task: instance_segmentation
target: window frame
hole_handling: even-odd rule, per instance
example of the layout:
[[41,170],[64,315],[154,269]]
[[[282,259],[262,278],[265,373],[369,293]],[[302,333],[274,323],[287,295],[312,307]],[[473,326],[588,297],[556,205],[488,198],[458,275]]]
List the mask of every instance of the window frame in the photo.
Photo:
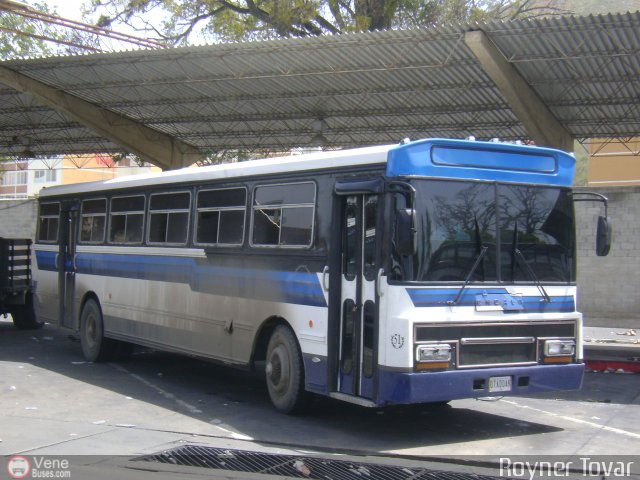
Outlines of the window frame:
[[[57,171],[54,169],[38,169],[34,171],[34,183],[40,184],[49,183],[53,183],[57,181]],[[42,177],[38,176],[42,173]]]
[[[209,248],[213,247],[230,248],[243,246],[245,242],[246,234],[247,208],[249,204],[249,189],[244,185],[240,186],[236,186],[216,188],[212,188],[206,187],[198,189],[196,193],[195,210],[195,219],[193,227],[193,244],[200,247],[205,247]],[[205,212],[240,211],[240,206],[232,207],[212,207],[198,208],[198,201],[201,192],[220,191],[226,190],[244,190],[245,196],[244,206],[242,208],[243,213],[242,230],[242,239],[240,243],[206,243],[198,242],[198,234],[199,212]],[[219,238],[220,226],[220,217],[218,217],[218,225],[217,238]]]
[[[23,186],[28,185],[28,170],[3,170],[2,172],[3,174],[0,179],[0,186],[8,187],[12,187]],[[11,182],[7,181],[10,179],[14,180]]]
[[[142,193],[136,193],[136,194],[112,196],[109,200],[109,223],[107,231],[108,231],[106,242],[111,245],[144,245],[144,234],[146,226],[145,221],[146,221],[147,199],[146,195]],[[114,213],[113,210],[113,201],[117,199],[126,198],[134,198],[136,197],[142,197],[144,204],[142,212],[142,236],[139,242],[125,242],[127,241],[120,242],[112,241],[111,236],[112,222]],[[139,214],[140,211],[130,211],[126,212],[116,212],[116,215],[120,215]]]
[[[254,248],[277,249],[303,249],[308,250],[312,248],[314,244],[315,234],[315,222],[317,207],[317,199],[318,189],[315,181],[305,180],[302,181],[270,184],[268,183],[254,185],[252,192],[251,205],[251,211],[249,245]],[[309,244],[305,245],[282,245],[281,242],[282,227],[280,223],[279,239],[277,245],[267,244],[254,244],[255,214],[256,210],[280,210],[281,220],[282,223],[282,210],[286,208],[296,208],[294,207],[312,208],[311,225],[311,232]],[[305,184],[313,185],[314,190],[313,195],[313,200],[311,203],[295,204],[284,203],[279,205],[267,205],[263,206],[255,205],[256,191],[262,187],[280,187],[292,185],[302,185]]]
[[[177,191],[167,191],[150,193],[147,205],[146,204],[145,224],[143,227],[145,235],[143,235],[147,245],[156,246],[182,247],[188,245],[189,241],[190,226],[192,206],[192,200],[193,196],[191,190],[181,190]],[[152,213],[159,214],[184,213],[187,212],[187,220],[185,240],[183,243],[173,242],[153,242],[150,240],[151,226],[151,217]],[[189,196],[189,204],[187,208],[154,210],[151,209],[151,204],[153,196],[180,194],[186,194]],[[167,222],[169,222],[169,217],[167,217]]]
[[[78,244],[94,245],[103,244],[106,242],[108,227],[107,223],[110,216],[110,210],[109,212],[110,203],[108,197],[100,197],[96,198],[86,198],[81,201],[80,212],[80,216],[78,228]],[[82,223],[84,215],[83,214],[83,207],[85,202],[96,201],[99,200],[105,200],[105,210],[104,214],[105,220],[105,227],[103,233],[102,239],[98,241],[88,241],[82,240]],[[99,214],[90,214],[91,217],[99,216]]]

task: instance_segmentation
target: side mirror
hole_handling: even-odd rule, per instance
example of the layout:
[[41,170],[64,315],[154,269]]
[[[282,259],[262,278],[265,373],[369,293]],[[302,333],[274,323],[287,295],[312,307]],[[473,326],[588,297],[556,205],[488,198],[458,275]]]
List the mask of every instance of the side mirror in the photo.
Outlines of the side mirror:
[[597,221],[596,242],[596,256],[605,256],[609,253],[611,245],[611,226],[606,216],[599,216]]
[[417,234],[416,225],[416,219],[415,210],[410,208],[401,208],[396,211],[396,232],[395,239],[396,249],[399,254],[405,256],[415,255],[416,251],[416,238]]

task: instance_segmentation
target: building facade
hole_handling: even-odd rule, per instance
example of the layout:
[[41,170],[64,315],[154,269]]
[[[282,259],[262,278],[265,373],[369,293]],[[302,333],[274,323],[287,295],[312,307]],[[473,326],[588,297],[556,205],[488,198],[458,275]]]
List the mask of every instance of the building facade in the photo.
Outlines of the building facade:
[[116,163],[110,155],[67,155],[38,159],[30,159],[6,161],[0,162],[0,200],[18,200],[36,197],[41,189],[49,186],[106,180],[122,176],[161,170],[159,168],[148,165],[139,165],[128,159],[124,159]]

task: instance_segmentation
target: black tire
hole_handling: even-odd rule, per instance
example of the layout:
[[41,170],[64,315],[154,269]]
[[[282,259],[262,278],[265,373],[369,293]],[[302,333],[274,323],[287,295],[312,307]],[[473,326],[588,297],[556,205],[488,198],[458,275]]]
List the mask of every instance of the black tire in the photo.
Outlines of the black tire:
[[283,325],[278,325],[274,330],[268,343],[265,370],[267,386],[272,403],[278,411],[288,414],[293,414],[302,412],[308,401],[307,394],[304,388],[304,368],[301,351],[294,334],[291,329]]
[[104,326],[102,313],[99,305],[94,299],[90,299],[84,304],[80,319],[80,341],[83,354],[86,360],[92,362],[111,361],[115,356],[117,345],[117,341],[110,339],[104,337]]
[[27,293],[25,301],[25,305],[14,308],[11,312],[14,326],[20,330],[41,329],[45,322],[40,321],[37,317],[33,303],[33,294]]

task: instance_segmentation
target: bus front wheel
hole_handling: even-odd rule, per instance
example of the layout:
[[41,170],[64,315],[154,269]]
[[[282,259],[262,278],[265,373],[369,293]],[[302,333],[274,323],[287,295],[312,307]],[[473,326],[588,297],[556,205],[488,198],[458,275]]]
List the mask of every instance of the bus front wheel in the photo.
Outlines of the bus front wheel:
[[304,369],[301,352],[294,334],[291,329],[283,325],[279,325],[274,330],[270,338],[267,349],[266,365],[265,369],[267,386],[271,400],[276,409],[287,414],[299,413],[306,404],[306,393],[304,389]]
[[94,299],[88,299],[82,310],[80,321],[80,341],[83,354],[86,360],[92,362],[98,362],[112,359],[115,353],[117,342],[113,340],[104,337],[104,327],[103,318],[100,307]]

